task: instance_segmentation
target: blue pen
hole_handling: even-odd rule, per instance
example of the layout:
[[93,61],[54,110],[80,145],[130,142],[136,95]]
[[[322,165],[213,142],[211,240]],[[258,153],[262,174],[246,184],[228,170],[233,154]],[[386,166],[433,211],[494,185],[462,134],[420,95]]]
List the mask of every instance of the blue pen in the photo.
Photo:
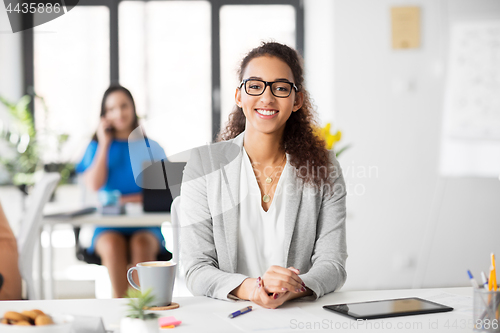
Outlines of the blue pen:
[[234,318],[238,316],[246,313],[252,311],[252,306],[249,306],[247,307],[232,313],[229,316],[229,318]]
[[473,288],[478,289],[479,287],[476,280],[474,278],[471,272],[469,271],[471,270],[467,270],[467,272],[469,276],[470,281]]

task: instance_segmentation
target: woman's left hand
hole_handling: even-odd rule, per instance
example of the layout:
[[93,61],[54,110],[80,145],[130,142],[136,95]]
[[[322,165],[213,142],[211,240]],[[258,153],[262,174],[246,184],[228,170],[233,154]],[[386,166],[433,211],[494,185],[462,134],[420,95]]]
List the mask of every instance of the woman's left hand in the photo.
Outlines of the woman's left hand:
[[280,266],[274,265],[269,268],[262,277],[264,284],[266,292],[271,293],[280,293],[287,292],[298,293],[306,291],[305,285],[301,279],[298,275],[300,271],[293,267],[285,268]]

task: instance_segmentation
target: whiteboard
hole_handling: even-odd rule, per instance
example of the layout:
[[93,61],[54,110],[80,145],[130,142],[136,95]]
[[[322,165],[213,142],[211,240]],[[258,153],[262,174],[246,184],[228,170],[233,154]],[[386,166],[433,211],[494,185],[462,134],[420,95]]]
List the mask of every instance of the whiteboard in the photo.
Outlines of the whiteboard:
[[500,21],[481,22],[458,22],[452,25],[450,31],[450,46],[446,88],[444,106],[444,113],[441,150],[440,173],[445,176],[467,176],[498,177],[500,173]]

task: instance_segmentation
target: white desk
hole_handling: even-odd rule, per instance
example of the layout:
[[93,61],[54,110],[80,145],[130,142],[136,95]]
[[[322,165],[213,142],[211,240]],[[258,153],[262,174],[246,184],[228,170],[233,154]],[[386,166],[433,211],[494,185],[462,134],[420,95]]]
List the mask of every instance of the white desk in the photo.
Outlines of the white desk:
[[[40,233],[44,230],[48,232],[49,236],[49,243],[47,251],[47,279],[46,283],[41,283],[43,280],[43,259],[39,256],[40,266],[38,276],[40,282],[39,287],[43,291],[44,299],[53,299],[53,258],[52,235],[53,227],[58,224],[69,224],[75,227],[87,225],[110,227],[126,227],[149,226],[160,226],[165,222],[170,222],[170,213],[156,213],[142,212],[142,205],[127,205],[126,215],[103,215],[98,212],[91,214],[78,216],[71,218],[44,218],[42,227]],[[63,211],[71,211],[71,209],[62,209],[57,206],[52,206],[48,205],[47,209],[43,210],[45,215]],[[40,245],[39,251],[42,253],[42,249]],[[46,288],[42,288],[45,284]]]
[[[60,218],[49,218],[45,217],[43,220],[43,225],[48,226],[64,223],[65,224],[70,224],[74,226],[93,225],[112,227],[156,226],[160,226],[164,222],[170,222],[170,213],[164,213],[142,212],[142,205],[136,204],[133,205],[127,204],[126,214],[122,215],[103,215],[98,212],[64,219]],[[50,209],[45,209],[43,214],[47,215],[59,211],[71,211],[71,209],[55,209],[49,206]]]
[[[290,324],[289,332],[305,331],[314,332],[348,331],[359,332],[386,332],[390,331],[399,332],[472,332],[472,314],[467,315],[472,307],[472,288],[444,288],[440,289],[368,291],[337,292],[329,294],[313,302],[302,302],[294,301],[285,304],[282,308],[300,307],[306,313],[317,317],[320,325],[319,329],[299,329],[299,324],[307,325],[306,321],[301,323],[301,318],[296,318],[296,322]],[[465,305],[456,306],[442,302],[455,308],[453,312],[373,320],[366,322],[359,323],[353,320],[323,309],[323,305],[408,297],[413,296],[432,299],[431,295],[437,295],[447,293],[471,298]],[[249,305],[249,302],[230,302],[217,300],[205,297],[182,297],[173,300],[180,304],[180,308],[174,310],[158,312],[161,316],[173,316],[182,321],[181,325],[175,328],[175,332],[240,332],[231,324],[230,320],[221,318],[226,316],[230,313]],[[76,315],[101,316],[107,329],[112,330],[119,328],[120,318],[125,315],[124,299],[95,300],[59,300],[37,301],[8,301],[0,302],[0,315],[9,310],[17,311],[38,308],[50,314],[61,313],[68,313]],[[259,309],[255,310],[243,316],[252,316],[258,311],[267,311],[271,319],[279,310]]]

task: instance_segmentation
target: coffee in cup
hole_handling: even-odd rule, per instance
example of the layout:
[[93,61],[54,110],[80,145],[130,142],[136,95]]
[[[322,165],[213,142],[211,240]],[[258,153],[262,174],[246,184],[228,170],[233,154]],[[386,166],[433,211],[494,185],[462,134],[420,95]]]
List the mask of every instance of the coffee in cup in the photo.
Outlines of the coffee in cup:
[[[154,296],[153,302],[153,306],[167,306],[171,304],[176,272],[176,263],[164,261],[153,261],[149,262],[138,263],[135,267],[130,268],[127,273],[127,278],[131,286],[136,289],[141,291],[143,293],[150,289],[151,289],[151,295]],[[140,287],[137,285],[133,279],[132,274],[134,270],[137,270],[139,279]]]

